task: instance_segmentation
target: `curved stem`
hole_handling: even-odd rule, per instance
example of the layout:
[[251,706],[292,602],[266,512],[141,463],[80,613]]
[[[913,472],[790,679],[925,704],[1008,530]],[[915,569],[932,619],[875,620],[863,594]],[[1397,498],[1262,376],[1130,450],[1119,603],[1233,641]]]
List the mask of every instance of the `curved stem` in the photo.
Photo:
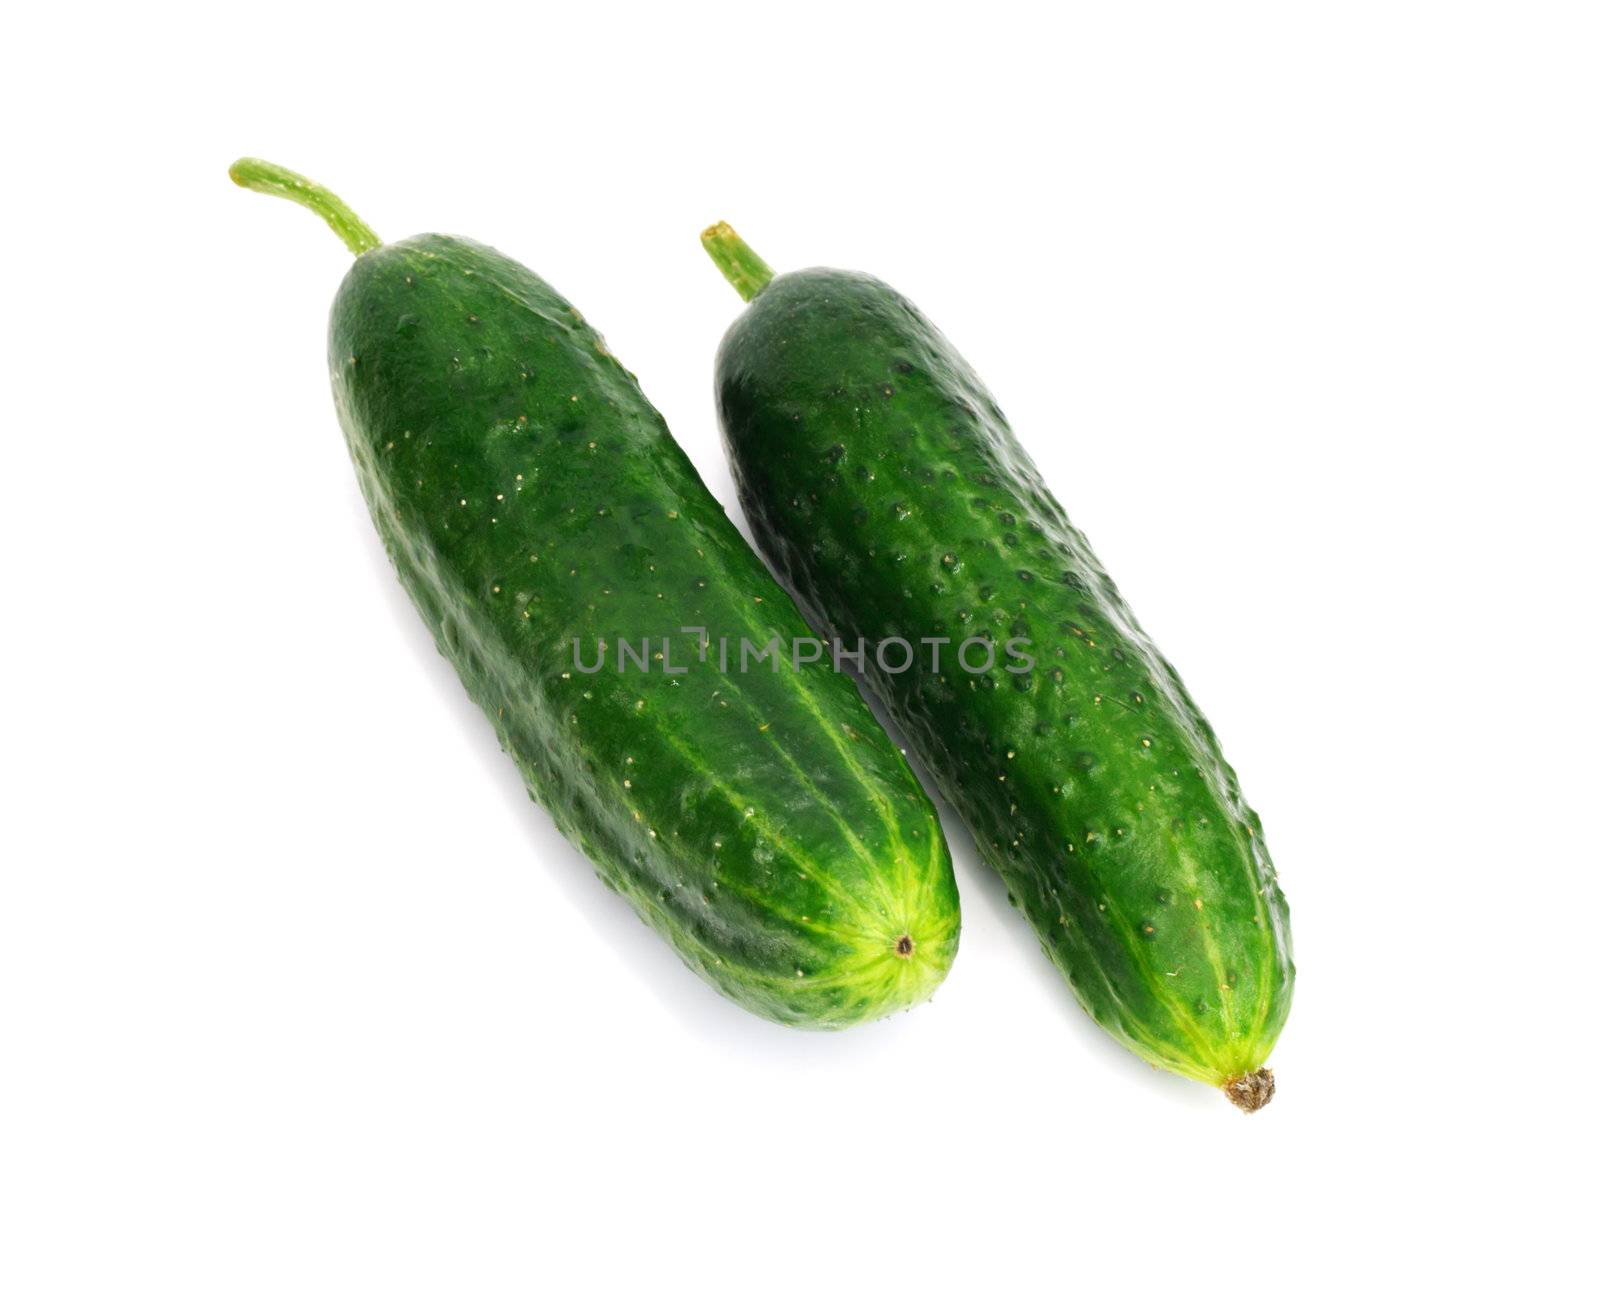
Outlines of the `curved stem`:
[[381,246],[382,240],[336,195],[299,174],[261,159],[241,158],[229,168],[230,178],[241,187],[292,200],[320,215],[356,256]]
[[726,222],[719,222],[702,231],[701,242],[717,267],[746,302],[754,298],[774,277],[774,272]]

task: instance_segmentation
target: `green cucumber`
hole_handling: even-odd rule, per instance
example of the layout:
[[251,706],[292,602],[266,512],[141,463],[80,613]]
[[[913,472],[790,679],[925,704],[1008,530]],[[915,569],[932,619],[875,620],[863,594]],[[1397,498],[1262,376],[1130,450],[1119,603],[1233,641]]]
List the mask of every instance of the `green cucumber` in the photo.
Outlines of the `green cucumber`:
[[444,653],[557,826],[697,973],[739,1004],[781,1023],[839,1028],[919,1002],[940,982],[956,951],[960,913],[947,850],[932,805],[850,681],[825,666],[721,672],[715,655],[701,663],[685,627],[760,644],[809,635],[793,604],[731,524],[634,380],[570,304],[525,267],[478,243],[434,234],[385,245],[333,195],[274,165],[243,159],[230,172],[239,185],[292,198],[324,216],[357,255],[331,311],[329,361],[336,404],[366,502],[401,580]]
[[[740,495],[758,543],[813,623],[850,643],[951,638],[938,669],[926,644],[906,671],[892,672],[869,653],[864,673],[947,799],[958,810],[1084,1007],[1111,1034],[1152,1064],[1223,1087],[1247,1111],[1266,1104],[1274,1085],[1264,1063],[1289,1010],[1294,975],[1287,911],[1260,829],[1210,728],[1042,480],[979,379],[934,326],[902,295],[870,276],[816,268],[778,277],[724,224],[703,234],[710,255],[750,305],[725,335],[717,360],[718,408]],[[1023,637],[1033,668],[1007,656],[974,676],[953,661],[956,644],[981,635],[997,645]]]

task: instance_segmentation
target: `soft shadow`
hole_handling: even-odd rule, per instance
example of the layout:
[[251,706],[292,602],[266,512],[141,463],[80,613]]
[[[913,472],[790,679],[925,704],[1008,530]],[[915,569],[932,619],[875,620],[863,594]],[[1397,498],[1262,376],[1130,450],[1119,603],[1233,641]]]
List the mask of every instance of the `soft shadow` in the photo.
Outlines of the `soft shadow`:
[[[863,679],[857,678],[857,686],[892,740],[906,755],[911,767],[936,806],[950,848],[959,886],[964,923],[980,906],[999,926],[1008,940],[1029,952],[1034,977],[1047,986],[1060,1013],[1053,1024],[1039,1027],[1038,1032],[1061,1030],[1097,1065],[1118,1074],[1129,1085],[1163,1096],[1167,1101],[1201,1110],[1214,1109],[1219,1099],[1212,1088],[1149,1065],[1107,1035],[1076,1000],[1066,982],[1040,948],[1039,940],[1020,910],[1010,903],[1002,877],[982,859],[973,837],[960,816],[938,792],[936,784]],[[970,928],[964,925],[962,945],[954,970],[958,972],[963,961],[984,959],[974,947]],[[1018,1033],[1036,1031],[1018,1024]]]
[[[600,937],[642,991],[650,995],[688,1031],[729,1051],[751,1052],[769,1060],[775,1054],[803,1063],[871,1058],[894,1051],[893,1044],[905,1029],[908,1011],[844,1032],[807,1032],[767,1021],[729,1001],[686,967],[668,943],[641,920],[624,899],[602,883],[593,865],[561,834],[545,811],[530,798],[515,764],[503,753],[490,723],[465,692],[451,664],[441,654],[405,592],[356,495],[352,508],[360,513],[367,565],[382,592],[398,638],[403,640],[453,714],[487,780],[515,812],[531,849],[532,866],[548,871],[570,906],[571,915]],[[529,990],[530,1005],[540,994]],[[567,924],[565,915],[551,924]]]
[[[397,636],[403,639],[453,713],[487,779],[516,811],[539,869],[547,869],[570,905],[571,913],[602,939],[641,990],[650,995],[690,1033],[727,1051],[779,1058],[800,1066],[891,1056],[913,1013],[932,1014],[925,1006],[841,1033],[800,1031],[764,1020],[724,998],[686,967],[667,942],[648,927],[620,896],[605,887],[586,858],[560,834],[546,813],[530,799],[515,765],[502,753],[491,725],[467,696],[449,662],[440,653],[404,591],[356,495],[351,506],[360,513],[368,566],[384,594]],[[870,690],[858,677],[855,682],[895,744],[908,753],[914,772],[935,802],[954,859],[964,918],[983,908],[1009,940],[1031,952],[1035,977],[1048,986],[1059,1014],[1050,1026],[1016,1026],[1016,1033],[1059,1032],[1069,1035],[1088,1060],[1119,1075],[1128,1085],[1160,1095],[1172,1104],[1214,1109],[1219,1099],[1200,1084],[1151,1067],[1120,1046],[1094,1024],[1039,947],[1039,942],[1019,910],[1008,904],[1004,882],[981,858],[966,825],[946,802]],[[949,979],[958,978],[963,964],[985,960],[969,926],[965,926],[961,948]],[[530,989],[530,1004],[540,995]]]

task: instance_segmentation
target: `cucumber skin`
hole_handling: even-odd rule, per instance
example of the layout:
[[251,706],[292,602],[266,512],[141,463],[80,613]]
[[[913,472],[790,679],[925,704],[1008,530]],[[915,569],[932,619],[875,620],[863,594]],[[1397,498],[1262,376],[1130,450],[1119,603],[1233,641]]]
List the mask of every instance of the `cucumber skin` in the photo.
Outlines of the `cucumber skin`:
[[[820,669],[726,675],[696,661],[687,625],[755,640],[809,635],[794,606],[735,529],[635,383],[571,306],[529,270],[478,243],[430,234],[361,255],[345,279],[332,310],[328,351],[336,403],[372,518],[414,604],[522,772],[529,791],[600,872],[698,973],[735,1001],[775,1021],[811,1028],[840,1028],[921,1001],[943,977],[958,945],[959,911],[949,856],[932,805],[848,678]],[[598,639],[674,636],[673,662],[689,672],[574,672],[573,637],[590,663]],[[909,959],[894,951],[902,933],[915,940]]]
[[1025,676],[1006,673],[1004,653],[985,677],[933,671],[924,647],[910,671],[889,675],[868,655],[866,676],[947,800],[957,809],[1084,1007],[1112,1035],[1153,1064],[1221,1086],[1261,1066],[1288,1015],[1294,975],[1287,912],[1255,813],[1245,803],[1211,729],[1048,489],[973,370],[911,303],[874,277],[817,268],[778,277],[761,290],[724,338],[717,360],[718,409],[740,496],[758,544],[811,620],[848,641],[947,636],[1030,637],[1037,667]]

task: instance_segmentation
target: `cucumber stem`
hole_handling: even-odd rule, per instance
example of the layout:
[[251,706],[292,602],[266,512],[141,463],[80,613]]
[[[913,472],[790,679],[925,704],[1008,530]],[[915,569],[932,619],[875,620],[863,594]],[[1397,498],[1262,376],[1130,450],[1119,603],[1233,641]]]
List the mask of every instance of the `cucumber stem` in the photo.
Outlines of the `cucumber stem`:
[[718,222],[702,232],[701,241],[707,252],[724,276],[746,302],[754,298],[774,277],[774,272],[726,222]]
[[292,200],[320,215],[352,252],[358,256],[381,246],[382,240],[336,195],[300,174],[261,159],[245,157],[236,161],[229,169],[230,178],[243,188]]

